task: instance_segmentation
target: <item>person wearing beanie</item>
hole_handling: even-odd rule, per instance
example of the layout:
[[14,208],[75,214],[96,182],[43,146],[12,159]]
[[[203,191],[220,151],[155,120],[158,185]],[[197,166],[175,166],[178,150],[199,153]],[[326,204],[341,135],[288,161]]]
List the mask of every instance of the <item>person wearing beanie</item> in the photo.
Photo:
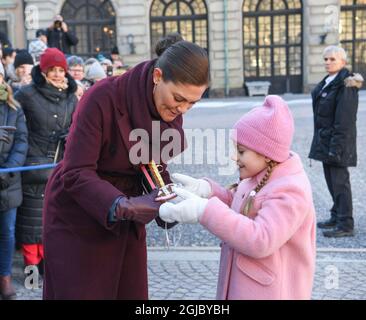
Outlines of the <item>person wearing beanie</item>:
[[10,79],[8,82],[11,86],[15,94],[23,86],[30,84],[32,80],[31,76],[31,72],[34,64],[33,58],[26,49],[19,49],[21,50],[16,50],[16,54],[13,66],[14,66],[14,74],[9,74]]
[[[47,48],[41,56],[39,64],[32,69],[32,81],[30,85],[21,87],[15,95],[16,100],[21,103],[26,117],[29,134],[29,147],[26,160],[26,165],[39,165],[59,162],[63,156],[67,133],[71,122],[71,118],[77,103],[77,98],[75,94],[77,86],[74,80],[67,72],[67,64],[64,54],[56,48]],[[52,170],[27,171],[22,174],[23,202],[18,209],[16,224],[16,240],[22,251],[25,266],[35,266],[42,275],[43,269],[42,215],[45,187]]]
[[85,64],[85,79],[89,81],[90,81],[91,85],[95,84],[97,82],[106,78],[107,77],[106,73],[103,68],[99,61],[96,61],[90,64],[88,63]]
[[313,203],[311,186],[299,156],[290,149],[294,131],[294,123],[292,115],[285,101],[278,96],[270,95],[265,98],[263,105],[255,108],[240,118],[234,126],[232,137],[236,151],[232,158],[237,163],[239,174],[239,182],[227,189],[209,179],[198,179],[180,174],[172,174],[173,180],[182,184],[183,188],[173,187],[173,191],[183,200],[175,204],[167,202],[160,207],[159,216],[166,222],[199,223],[222,241],[220,267],[217,291],[217,299],[241,300],[262,299],[310,299],[314,280],[316,247],[315,238],[315,211]]
[[41,56],[47,48],[47,31],[44,29],[38,29],[36,32],[36,39],[33,40],[29,43],[28,50],[36,64],[38,64]]

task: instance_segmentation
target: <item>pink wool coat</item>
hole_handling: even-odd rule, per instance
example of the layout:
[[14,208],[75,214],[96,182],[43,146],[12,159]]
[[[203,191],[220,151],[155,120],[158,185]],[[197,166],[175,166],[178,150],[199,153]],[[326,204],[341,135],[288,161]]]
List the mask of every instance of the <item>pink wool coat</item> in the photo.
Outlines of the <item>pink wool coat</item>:
[[269,180],[256,196],[248,216],[241,214],[246,196],[258,184],[265,174],[266,169],[253,178],[244,180],[239,184],[236,192],[232,192],[211,181],[212,195],[204,212],[200,219],[200,223],[212,233],[222,240],[220,265],[217,292],[217,299],[311,299],[315,267],[316,246],[315,239],[315,212],[313,204],[311,186],[298,155],[291,152],[291,158],[275,167]]

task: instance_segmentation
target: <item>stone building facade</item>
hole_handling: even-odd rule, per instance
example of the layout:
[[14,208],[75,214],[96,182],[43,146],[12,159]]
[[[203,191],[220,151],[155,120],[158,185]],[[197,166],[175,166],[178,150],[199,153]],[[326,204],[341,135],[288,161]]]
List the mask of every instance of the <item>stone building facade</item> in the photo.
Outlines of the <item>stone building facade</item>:
[[[11,40],[19,47],[34,37],[36,27],[48,28],[54,15],[61,13],[80,39],[75,53],[86,56],[107,51],[116,44],[125,63],[131,65],[151,58],[155,41],[162,35],[169,32],[179,31],[188,40],[195,41],[208,50],[211,67],[211,96],[236,95],[246,95],[245,84],[251,81],[271,81],[270,93],[299,92],[308,92],[324,75],[322,52],[327,45],[341,43],[350,55],[349,68],[366,74],[366,0],[174,0],[22,0],[0,0],[0,23],[4,18],[8,23],[8,30]],[[19,12],[22,3],[26,12],[24,25]]]

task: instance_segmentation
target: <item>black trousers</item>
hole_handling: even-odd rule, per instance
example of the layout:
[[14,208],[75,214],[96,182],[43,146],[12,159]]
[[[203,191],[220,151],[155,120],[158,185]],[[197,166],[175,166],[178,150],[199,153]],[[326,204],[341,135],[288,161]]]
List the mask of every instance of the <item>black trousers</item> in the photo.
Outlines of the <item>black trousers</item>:
[[336,222],[338,227],[344,230],[348,231],[354,228],[353,212],[352,195],[350,181],[350,177],[349,172],[347,167],[340,167],[328,165],[323,162],[323,168],[326,181],[329,191],[333,200],[333,206],[331,209],[331,216]]

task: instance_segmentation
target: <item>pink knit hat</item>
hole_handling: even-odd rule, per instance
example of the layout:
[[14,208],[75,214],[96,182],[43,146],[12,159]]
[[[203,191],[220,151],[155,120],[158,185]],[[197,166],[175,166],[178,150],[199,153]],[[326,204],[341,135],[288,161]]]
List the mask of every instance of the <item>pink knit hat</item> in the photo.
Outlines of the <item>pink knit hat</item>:
[[253,109],[242,117],[234,126],[235,131],[231,137],[234,141],[254,151],[267,157],[272,160],[279,162],[283,162],[289,157],[290,149],[294,132],[294,120],[286,102],[281,97],[274,95],[270,95],[266,97],[263,105]]

